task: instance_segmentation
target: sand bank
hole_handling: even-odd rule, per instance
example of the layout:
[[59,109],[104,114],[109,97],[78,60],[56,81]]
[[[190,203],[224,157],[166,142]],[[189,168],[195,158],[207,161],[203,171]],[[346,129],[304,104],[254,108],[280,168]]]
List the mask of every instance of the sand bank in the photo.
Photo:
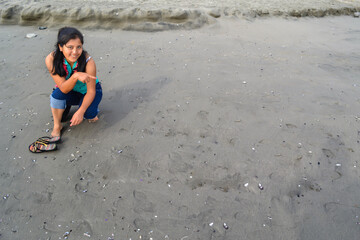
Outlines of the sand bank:
[[[0,27],[0,82],[0,136],[0,239],[122,239],[275,239],[356,239],[360,234],[360,211],[359,118],[360,100],[359,96],[360,34],[359,19],[351,17],[328,18],[316,19],[259,19],[250,22],[220,19],[217,23],[200,29],[187,31],[183,30],[151,33],[98,30],[85,30],[85,47],[95,59],[104,91],[99,122],[92,125],[85,122],[78,126],[66,129],[59,151],[36,155],[29,152],[26,147],[36,138],[48,134],[52,122],[49,106],[49,95],[54,84],[44,65],[44,58],[51,51],[58,29],[51,28],[41,31],[36,27],[4,26]],[[29,39],[24,37],[28,32],[35,32],[37,37]]]
[[201,27],[207,24],[215,23],[217,18],[228,16],[232,16],[240,18],[252,18],[264,16],[281,16],[302,17],[307,16],[320,17],[332,15],[350,15],[360,9],[360,0],[323,0],[319,1],[307,0],[294,0],[290,1],[282,0],[246,0],[188,1],[168,1],[164,0],[160,1],[154,0],[147,1],[131,0],[127,1],[121,0],[113,0],[101,1],[89,0],[71,1],[67,0],[63,1],[46,0],[38,1],[16,1],[4,0],[0,2],[0,15],[2,24],[41,25],[49,27],[54,26],[75,25],[84,28],[118,28],[126,30],[151,31],[155,31],[179,29],[192,29]]

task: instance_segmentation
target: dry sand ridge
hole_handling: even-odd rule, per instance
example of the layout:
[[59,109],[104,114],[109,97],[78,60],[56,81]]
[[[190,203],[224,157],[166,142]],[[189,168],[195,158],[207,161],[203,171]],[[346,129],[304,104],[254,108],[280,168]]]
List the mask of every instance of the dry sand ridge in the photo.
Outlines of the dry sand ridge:
[[178,29],[192,29],[201,27],[207,24],[216,22],[216,19],[222,16],[230,16],[250,18],[262,16],[286,16],[301,17],[308,16],[321,17],[329,15],[348,15],[360,10],[360,0],[322,0],[318,1],[304,0],[296,0],[292,1],[280,0],[259,0],[255,1],[247,0],[235,1],[237,0],[213,1],[158,1],[152,0],[148,1],[132,0],[128,1],[122,0],[112,0],[102,1],[88,0],[72,1],[68,0],[62,1],[52,1],[39,0],[17,1],[4,0],[0,2],[1,24],[8,24],[57,26],[72,25],[84,28],[118,28],[127,30],[150,31],[156,31]]

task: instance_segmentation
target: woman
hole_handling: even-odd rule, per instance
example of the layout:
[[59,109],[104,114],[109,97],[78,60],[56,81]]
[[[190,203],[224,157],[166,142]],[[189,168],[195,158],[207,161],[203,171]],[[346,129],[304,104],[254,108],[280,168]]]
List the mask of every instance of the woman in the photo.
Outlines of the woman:
[[56,86],[50,97],[50,102],[54,123],[53,130],[50,137],[41,137],[29,146],[29,150],[34,153],[56,150],[56,145],[60,140],[62,126],[61,121],[64,113],[66,115],[72,105],[79,105],[79,107],[70,120],[70,126],[74,126],[80,124],[84,118],[89,120],[89,122],[94,122],[98,120],[98,106],[102,98],[102,88],[96,76],[96,66],[94,61],[88,53],[83,48],[83,36],[77,29],[69,27],[59,29],[57,42],[55,46],[56,50],[52,52],[46,57],[45,62],[51,76],[55,82]]
[[50,104],[54,122],[54,127],[51,136],[53,142],[60,140],[60,135],[62,127],[61,120],[66,108],[69,109],[71,105],[79,105],[79,107],[70,120],[70,126],[74,126],[80,124],[84,118],[89,120],[89,122],[94,122],[98,120],[98,106],[102,97],[102,89],[99,81],[96,76],[96,67],[95,62],[87,52],[83,48],[83,36],[77,29],[69,27],[64,27],[59,30],[58,35],[58,39],[56,45],[56,50],[52,52],[46,57],[45,62],[51,76],[55,82],[56,86],[50,97]]

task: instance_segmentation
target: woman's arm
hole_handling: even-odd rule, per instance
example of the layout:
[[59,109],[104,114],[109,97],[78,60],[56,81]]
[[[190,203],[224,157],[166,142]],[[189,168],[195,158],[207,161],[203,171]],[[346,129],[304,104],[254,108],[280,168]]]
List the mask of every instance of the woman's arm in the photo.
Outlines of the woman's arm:
[[49,72],[55,83],[63,93],[67,94],[69,92],[73,89],[77,81],[78,80],[84,83],[86,83],[92,79],[97,79],[94,76],[87,73],[80,72],[76,72],[67,80],[66,81],[65,77],[62,77],[57,74],[54,75],[53,68],[53,62],[54,58],[53,56],[53,52],[52,52],[45,58],[45,63],[47,67]]
[[87,92],[84,97],[83,101],[80,108],[75,112],[71,120],[70,119],[71,124],[70,126],[78,125],[79,124],[83,121],[84,115],[87,109],[95,98],[96,90],[96,67],[94,59],[90,59],[87,64],[86,67],[86,73],[95,78],[88,79],[90,81],[86,81],[87,87]]

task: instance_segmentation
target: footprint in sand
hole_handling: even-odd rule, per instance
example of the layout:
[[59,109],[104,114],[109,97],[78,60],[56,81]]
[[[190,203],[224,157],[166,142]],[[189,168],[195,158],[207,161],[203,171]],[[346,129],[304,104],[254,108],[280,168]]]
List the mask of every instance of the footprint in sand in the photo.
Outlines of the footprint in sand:
[[275,197],[274,196],[271,200],[271,210],[272,222],[272,226],[274,230],[274,238],[272,239],[297,239],[296,233],[294,231],[295,227],[296,229],[296,224],[294,223],[293,216],[294,209],[292,209],[291,199],[287,196],[283,196],[282,199]]
[[138,213],[148,212],[153,213],[155,204],[147,200],[147,198],[146,194],[140,191],[133,190],[133,195],[136,201],[135,204],[134,210],[137,214]]
[[[150,222],[142,218],[136,218],[133,223],[134,223],[134,224],[136,228],[136,229],[147,230],[145,229],[150,229],[152,225]],[[147,232],[149,231],[144,231]]]
[[34,202],[40,204],[46,204],[51,202],[52,201],[52,197],[53,193],[51,192],[36,192],[32,193],[32,194],[31,198],[33,198]]
[[335,155],[331,150],[327,149],[322,149],[323,154],[328,158],[332,159],[336,156]]
[[193,166],[183,161],[182,157],[179,153],[175,152],[173,152],[168,155],[169,158],[168,169],[169,172],[174,174],[177,173],[185,173],[192,169],[193,167]]
[[84,193],[88,192],[89,188],[89,182],[85,181],[82,181],[76,184],[75,185],[75,191],[80,193]]
[[76,222],[76,227],[73,229],[76,229],[72,231],[71,236],[72,237],[75,239],[83,239],[85,235],[86,236],[88,237],[86,238],[90,238],[87,236],[93,236],[93,232],[92,227],[89,221],[85,220],[80,220],[82,221]]
[[77,176],[78,181],[77,182],[75,185],[75,191],[81,193],[85,193],[89,191],[90,184],[94,178],[94,176],[93,174],[89,172],[85,172],[81,173],[79,172]]
[[197,115],[201,120],[205,121],[209,120],[208,119],[209,112],[202,110],[198,112]]

